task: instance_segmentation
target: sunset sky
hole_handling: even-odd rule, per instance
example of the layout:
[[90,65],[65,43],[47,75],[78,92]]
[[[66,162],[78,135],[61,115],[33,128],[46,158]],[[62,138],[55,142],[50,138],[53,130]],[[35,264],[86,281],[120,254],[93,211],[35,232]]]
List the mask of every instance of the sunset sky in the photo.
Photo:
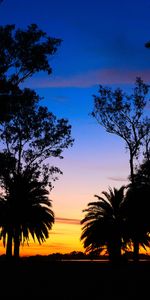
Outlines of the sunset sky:
[[[150,0],[141,1],[129,0],[124,1],[110,0],[57,0],[53,1],[49,0],[4,0],[0,7],[0,25],[16,24],[16,27],[25,28],[31,23],[35,23],[50,36],[63,39],[62,43],[55,55],[50,61],[53,68],[53,74],[49,76],[43,73],[38,74],[28,81],[28,86],[34,88],[40,96],[44,97],[40,104],[46,105],[57,117],[67,118],[72,126],[72,135],[75,140],[73,147],[64,151],[64,159],[51,161],[63,171],[50,196],[53,202],[53,208],[56,220],[48,240],[41,246],[31,241],[30,246],[21,247],[21,255],[46,254],[57,252],[84,251],[80,239],[81,232],[80,221],[83,216],[82,210],[86,207],[87,203],[93,200],[93,194],[99,194],[110,187],[119,187],[127,182],[127,178],[129,173],[128,154],[125,149],[124,144],[119,138],[105,132],[90,115],[93,107],[93,94],[97,94],[99,83],[115,87],[120,87],[127,91],[131,91],[135,81],[136,76],[141,76],[145,82],[150,82],[150,51],[143,46],[150,38]],[[4,249],[0,245],[0,252],[4,253]],[[148,106],[146,113],[150,113]]]

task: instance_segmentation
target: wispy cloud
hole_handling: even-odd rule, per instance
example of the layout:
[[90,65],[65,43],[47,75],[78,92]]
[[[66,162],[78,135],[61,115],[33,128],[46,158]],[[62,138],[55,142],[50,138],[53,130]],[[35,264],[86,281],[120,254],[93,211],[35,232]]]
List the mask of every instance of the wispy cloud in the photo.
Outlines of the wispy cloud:
[[55,231],[51,231],[51,235],[60,235],[58,236],[63,235],[66,233],[58,231],[57,232]]
[[98,70],[92,70],[82,74],[74,75],[67,77],[57,77],[48,79],[46,78],[41,78],[31,79],[30,82],[30,86],[35,87],[41,88],[45,88],[54,87],[52,88],[61,87],[73,87],[84,88],[91,87],[95,85],[104,84],[131,84],[135,82],[136,77],[140,77],[146,82],[150,82],[150,70],[137,70],[131,71],[133,70],[127,71],[128,70],[110,69],[102,69]]
[[72,219],[66,218],[56,217],[56,222],[59,223],[68,224],[72,224],[79,225],[80,224],[80,220],[78,219]]
[[117,181],[121,182],[122,181],[123,182],[127,181],[127,178],[119,177],[108,177],[109,180]]
[[58,102],[61,103],[67,102],[70,98],[66,96],[63,96],[59,95],[57,96],[53,96],[52,98]]

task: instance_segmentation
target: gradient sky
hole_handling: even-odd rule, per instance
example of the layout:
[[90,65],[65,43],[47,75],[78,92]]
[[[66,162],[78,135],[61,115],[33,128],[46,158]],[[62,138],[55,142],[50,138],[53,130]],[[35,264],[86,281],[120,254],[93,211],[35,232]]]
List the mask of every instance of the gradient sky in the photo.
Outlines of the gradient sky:
[[[133,87],[136,76],[141,76],[145,82],[150,82],[150,51],[143,46],[150,38],[150,0],[141,1],[93,0],[78,0],[74,1],[64,0],[44,0],[40,1],[30,0],[4,0],[0,7],[0,25],[14,24],[18,27],[24,28],[31,23],[35,23],[50,36],[61,38],[63,41],[56,54],[50,61],[53,68],[53,73],[50,77],[42,73],[29,80],[27,84],[34,89],[43,97],[42,104],[47,105],[50,110],[59,117],[68,118],[72,128],[72,135],[75,139],[74,146],[68,150],[64,151],[64,159],[53,161],[64,173],[60,178],[50,196],[53,201],[53,208],[56,217],[56,221],[48,241],[41,246],[31,243],[30,247],[21,248],[21,254],[47,254],[53,252],[69,252],[75,250],[83,250],[80,240],[81,229],[80,220],[83,216],[82,210],[86,207],[87,203],[93,200],[93,194],[99,194],[110,187],[119,187],[126,182],[129,173],[128,154],[125,150],[124,143],[117,137],[106,133],[89,114],[92,110],[93,104],[93,99],[92,95],[97,93],[98,84],[105,84],[114,87],[120,87],[128,91]],[[149,107],[146,111],[149,115]],[[0,251],[4,251],[1,246]]]

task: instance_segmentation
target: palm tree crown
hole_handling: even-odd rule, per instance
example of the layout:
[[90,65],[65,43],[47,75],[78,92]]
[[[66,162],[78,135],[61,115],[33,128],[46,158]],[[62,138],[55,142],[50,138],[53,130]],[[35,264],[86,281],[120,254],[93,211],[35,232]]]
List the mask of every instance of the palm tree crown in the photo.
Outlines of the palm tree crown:
[[[9,234],[11,230],[11,236],[14,241],[14,247],[19,248],[21,241],[29,240],[30,233],[34,241],[37,237],[39,243],[43,242],[47,237],[48,239],[49,232],[54,222],[54,214],[51,208],[51,202],[48,197],[49,193],[45,187],[44,183],[40,182],[35,178],[30,170],[19,174],[15,174],[9,184],[6,195],[1,200],[2,224],[1,236],[3,239],[4,245]],[[15,250],[18,252],[19,250]]]
[[84,218],[82,219],[81,224],[83,224],[81,239],[84,243],[84,247],[88,253],[95,251],[101,252],[103,249],[107,249],[107,253],[108,252],[111,259],[115,258],[120,256],[121,252],[121,246],[122,224],[122,220],[120,215],[121,207],[124,197],[124,186],[117,190],[116,188],[113,189],[109,188],[109,192],[103,191],[102,193],[103,197],[96,195],[97,201],[95,202],[90,202],[87,209],[83,210],[86,214]]

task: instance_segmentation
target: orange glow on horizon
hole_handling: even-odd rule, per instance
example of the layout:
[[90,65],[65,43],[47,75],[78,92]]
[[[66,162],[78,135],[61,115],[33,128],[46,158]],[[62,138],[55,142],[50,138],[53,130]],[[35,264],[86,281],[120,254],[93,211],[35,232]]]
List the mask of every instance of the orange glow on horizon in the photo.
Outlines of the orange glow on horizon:
[[[25,244],[20,246],[20,255],[21,257],[26,256],[43,255],[48,255],[54,253],[69,253],[75,251],[80,251],[84,252],[85,250],[83,247],[82,243],[80,240],[81,232],[81,228],[80,221],[77,219],[57,218],[55,224],[54,224],[52,229],[50,232],[49,237],[44,243],[40,245],[37,240],[34,242],[31,237],[29,244],[25,243]],[[0,255],[1,255],[5,254],[6,250],[3,245],[1,240],[0,243]],[[149,254],[150,256],[149,249],[145,250],[141,247],[140,252],[140,253]]]
[[[44,255],[48,255],[54,253],[69,253],[73,251],[84,251],[84,249],[80,240],[81,232],[81,227],[79,221],[80,220],[68,219],[63,219],[59,218],[61,219],[56,220],[56,222],[53,226],[52,230],[50,232],[49,237],[43,244],[39,245],[38,241],[35,242],[31,239],[28,246],[26,242],[25,244],[20,246],[20,256]],[[5,254],[6,249],[3,246],[2,241],[0,241],[0,255]]]

